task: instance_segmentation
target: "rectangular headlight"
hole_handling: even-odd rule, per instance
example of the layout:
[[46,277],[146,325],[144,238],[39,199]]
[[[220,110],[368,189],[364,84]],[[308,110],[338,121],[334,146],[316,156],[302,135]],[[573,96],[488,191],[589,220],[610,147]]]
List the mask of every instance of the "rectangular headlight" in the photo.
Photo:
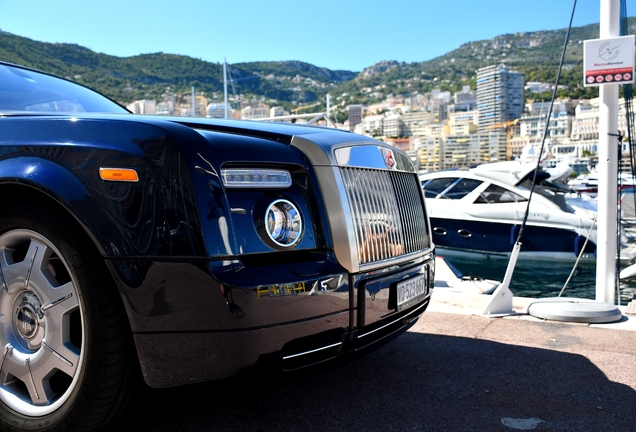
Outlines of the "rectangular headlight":
[[291,186],[292,182],[290,173],[286,170],[268,169],[221,169],[221,176],[224,186],[228,188],[286,188]]

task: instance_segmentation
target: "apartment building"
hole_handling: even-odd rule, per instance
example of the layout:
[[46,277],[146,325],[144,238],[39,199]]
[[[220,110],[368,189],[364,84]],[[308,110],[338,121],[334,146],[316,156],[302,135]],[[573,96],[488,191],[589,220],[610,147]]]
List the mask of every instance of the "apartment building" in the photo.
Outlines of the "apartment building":
[[210,118],[214,118],[221,119],[226,118],[226,111],[228,118],[233,118],[232,114],[233,112],[228,102],[227,107],[225,103],[209,103],[206,108],[206,117]]
[[421,136],[426,135],[427,126],[434,123],[435,118],[433,114],[424,110],[419,111],[411,111],[402,115],[403,131],[404,136]]
[[477,107],[477,95],[476,91],[470,90],[470,86],[463,86],[462,91],[456,92],[453,96],[453,105],[449,105],[449,115],[454,112],[464,112],[475,111]]
[[415,144],[419,155],[420,169],[428,171],[446,169],[453,169],[472,166],[479,164],[506,160],[507,153],[506,140],[506,134],[502,132],[488,132],[469,135],[445,135],[424,137],[418,138]]
[[[548,126],[546,138],[550,138],[556,142],[561,142],[570,136],[574,116],[564,111],[552,113]],[[520,135],[529,137],[531,142],[540,142],[546,129],[547,116],[548,112],[545,113],[522,116],[520,120]]]
[[464,111],[456,112],[453,110],[449,109],[449,114],[448,123],[451,135],[467,135],[475,133],[477,129],[478,115],[478,111],[475,110],[471,111]]
[[404,129],[402,120],[401,115],[394,113],[387,113],[384,118],[383,123],[383,131],[382,135],[388,137],[404,137]]
[[265,118],[269,117],[270,112],[270,108],[268,105],[261,103],[253,106],[251,105],[245,107],[241,109],[241,119],[256,119]]
[[173,100],[168,99],[170,100],[165,100],[157,104],[156,109],[156,114],[159,115],[167,115],[165,116],[175,115],[175,114],[177,110],[176,102]]
[[355,126],[362,122],[363,114],[363,104],[352,104],[347,107],[348,111],[348,118],[349,126],[350,130],[354,130]]
[[138,100],[126,106],[126,108],[135,114],[155,115],[157,112],[157,108],[155,100]]
[[[597,153],[599,136],[600,106],[600,98],[595,98],[588,101],[582,101],[576,106],[575,111],[570,138],[570,142],[577,144],[579,156],[581,156],[583,151],[586,150],[593,154]],[[618,132],[624,136],[627,136],[627,118],[624,98],[620,98],[618,102]],[[622,144],[622,154],[627,155],[629,151],[628,143],[624,140]],[[632,104],[634,107],[635,99]]]
[[365,135],[374,136],[384,136],[384,122],[385,116],[380,114],[378,115],[369,115],[365,116],[359,124],[354,127],[354,131],[361,134]]
[[520,118],[524,111],[524,74],[510,70],[504,65],[500,64],[482,68],[477,71],[477,104],[479,112],[478,131],[487,131],[489,127]]
[[429,171],[435,171],[443,169],[443,150],[444,142],[442,136],[423,136],[415,138],[414,145],[418,155],[419,165],[420,170]]
[[283,108],[279,106],[278,106],[270,108],[269,117],[277,117],[288,116],[291,114]]

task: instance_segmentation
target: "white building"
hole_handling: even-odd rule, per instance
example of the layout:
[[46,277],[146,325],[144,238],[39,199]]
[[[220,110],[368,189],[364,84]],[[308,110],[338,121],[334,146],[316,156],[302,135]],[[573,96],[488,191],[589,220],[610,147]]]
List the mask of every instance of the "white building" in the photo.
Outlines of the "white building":
[[402,120],[400,115],[393,113],[387,113],[384,119],[383,124],[383,136],[390,137],[400,137],[404,136],[404,129]]
[[176,111],[176,105],[174,101],[172,100],[167,100],[157,104],[156,110],[156,114],[159,115],[165,115],[167,116],[174,115]]
[[[206,108],[206,118],[214,118],[221,119],[225,118],[226,112],[226,103],[209,103]],[[232,118],[232,110],[228,102],[227,109],[227,117]]]
[[155,100],[139,100],[133,102],[125,107],[135,114],[140,114],[153,115],[157,114],[157,108]]
[[427,126],[435,122],[435,118],[433,114],[424,110],[418,111],[411,111],[402,115],[403,129],[404,136],[426,136]]
[[363,118],[361,123],[360,123],[353,128],[356,133],[361,133],[365,135],[372,136],[381,136],[385,135],[384,130],[384,122],[385,118],[384,115],[368,115]]
[[466,167],[478,164],[506,160],[506,134],[501,132],[490,132],[468,135],[453,135],[422,137],[417,144],[420,165],[420,169],[428,171]]
[[[553,111],[548,127],[546,138],[551,138],[554,142],[559,143],[570,137],[572,126],[574,116],[566,111]],[[529,136],[531,144],[535,142],[540,143],[546,128],[547,116],[548,112],[523,116],[520,120],[520,136]]]
[[279,107],[272,107],[270,110],[269,117],[277,117],[286,116],[290,115],[290,113],[282,108],[282,107],[277,106]]
[[[578,154],[582,157],[582,152],[586,150],[593,154],[597,153],[598,147],[599,135],[600,107],[599,109],[600,99],[595,98],[588,101],[581,101],[575,109],[575,113],[572,125],[572,129],[570,137],[570,141],[578,146]],[[622,97],[618,102],[618,132],[624,136],[627,136],[627,120],[625,106],[625,101]],[[622,151],[623,155],[628,154],[629,150],[627,139],[622,142]],[[632,104],[634,107],[635,99]]]
[[482,68],[477,71],[477,104],[479,112],[479,118],[478,127],[480,131],[486,131],[496,125],[520,118],[524,111],[524,74],[510,70],[505,65],[501,64]]
[[539,93],[552,91],[553,85],[553,84],[546,83],[540,82],[527,82],[525,86],[525,89],[533,93]]
[[449,111],[449,115],[448,124],[450,128],[450,135],[467,135],[475,133],[477,129],[478,111],[474,110],[473,111],[457,112]]
[[269,117],[270,111],[270,107],[265,104],[260,103],[255,106],[248,106],[242,109],[241,110],[241,119],[256,119],[265,118]]

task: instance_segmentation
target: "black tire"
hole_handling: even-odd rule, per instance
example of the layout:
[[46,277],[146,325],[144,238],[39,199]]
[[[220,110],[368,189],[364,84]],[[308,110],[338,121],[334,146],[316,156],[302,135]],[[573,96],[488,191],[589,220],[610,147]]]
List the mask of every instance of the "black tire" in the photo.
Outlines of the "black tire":
[[3,204],[0,210],[0,266],[0,329],[0,429],[8,431],[40,431],[97,430],[117,418],[141,386],[139,367],[130,331],[121,300],[103,260],[80,227],[59,211],[31,204]]

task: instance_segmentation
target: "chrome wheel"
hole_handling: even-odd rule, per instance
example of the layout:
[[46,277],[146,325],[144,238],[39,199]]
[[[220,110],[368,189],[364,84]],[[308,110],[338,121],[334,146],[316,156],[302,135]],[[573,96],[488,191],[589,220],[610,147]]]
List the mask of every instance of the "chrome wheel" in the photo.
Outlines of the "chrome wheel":
[[69,266],[56,246],[40,233],[26,229],[14,229],[0,235],[0,351],[0,400],[8,407],[25,416],[34,417],[44,416],[57,410],[68,398],[77,384],[84,360],[83,349],[83,317],[79,302],[77,285]]

